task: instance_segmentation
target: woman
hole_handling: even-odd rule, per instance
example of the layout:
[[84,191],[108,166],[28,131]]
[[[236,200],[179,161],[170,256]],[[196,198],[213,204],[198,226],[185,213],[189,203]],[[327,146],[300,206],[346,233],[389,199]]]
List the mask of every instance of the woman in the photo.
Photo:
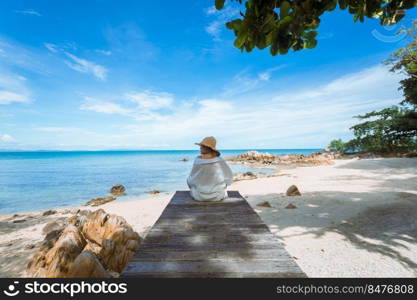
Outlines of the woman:
[[220,152],[216,148],[216,139],[211,136],[203,139],[200,143],[195,143],[200,146],[201,155],[196,157],[190,174],[187,179],[187,183],[190,189],[190,193],[193,199],[199,201],[220,201],[227,197],[227,186],[231,185],[233,181],[233,174],[230,168],[224,159],[220,156]]

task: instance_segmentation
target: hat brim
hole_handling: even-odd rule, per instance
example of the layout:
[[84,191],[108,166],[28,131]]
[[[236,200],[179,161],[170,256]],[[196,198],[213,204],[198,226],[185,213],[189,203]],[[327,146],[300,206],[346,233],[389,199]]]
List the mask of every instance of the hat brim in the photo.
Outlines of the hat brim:
[[216,152],[220,153],[220,151],[216,149],[206,145],[199,143],[195,143],[195,144],[200,146],[204,146],[211,149]]

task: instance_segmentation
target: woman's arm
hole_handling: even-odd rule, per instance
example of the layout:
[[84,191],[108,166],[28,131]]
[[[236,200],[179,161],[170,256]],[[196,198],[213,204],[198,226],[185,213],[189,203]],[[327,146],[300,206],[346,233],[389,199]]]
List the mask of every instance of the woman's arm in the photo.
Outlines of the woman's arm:
[[231,169],[224,159],[221,163],[222,168],[224,175],[225,181],[227,186],[230,186],[233,182],[233,173]]

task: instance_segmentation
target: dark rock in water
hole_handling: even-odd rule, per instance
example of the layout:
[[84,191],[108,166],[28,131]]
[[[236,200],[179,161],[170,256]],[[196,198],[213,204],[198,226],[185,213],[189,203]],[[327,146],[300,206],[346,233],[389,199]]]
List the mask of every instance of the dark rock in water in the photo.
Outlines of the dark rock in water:
[[90,200],[84,205],[86,205],[97,206],[102,205],[109,202],[116,200],[116,197],[110,196],[106,197],[95,198]]
[[14,218],[21,216],[18,214],[15,214],[11,217]]
[[125,187],[123,185],[119,184],[114,186],[113,186],[110,191],[111,194],[114,195],[121,195],[125,193]]
[[22,223],[26,221],[26,219],[17,219],[19,220],[14,220],[11,222],[16,223]]
[[270,208],[272,207],[270,203],[268,201],[264,201],[259,203],[256,205],[262,207],[266,207]]
[[46,210],[48,211],[44,211],[42,215],[45,216],[47,216],[52,215],[57,213],[57,211],[55,210]]
[[296,209],[297,207],[291,203],[284,208],[288,209]]
[[184,158],[180,159],[180,161],[187,162],[189,160],[187,158]]
[[158,190],[152,190],[147,193],[149,193],[155,195],[155,194],[159,194],[161,192]]
[[293,185],[291,186],[287,189],[286,195],[289,196],[301,196],[301,194],[298,188],[296,187],[298,186]]

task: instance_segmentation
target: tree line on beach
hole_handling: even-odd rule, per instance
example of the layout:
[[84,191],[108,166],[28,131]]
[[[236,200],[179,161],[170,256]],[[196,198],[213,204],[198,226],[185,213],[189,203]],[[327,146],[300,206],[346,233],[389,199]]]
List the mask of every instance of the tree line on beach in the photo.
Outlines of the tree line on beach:
[[[333,11],[337,8],[348,11],[353,17],[354,22],[363,22],[367,18],[378,19],[383,26],[396,24],[404,17],[407,11],[417,6],[417,0],[320,0],[228,0],[227,2],[236,2],[241,9],[238,17],[226,23],[226,27],[234,33],[235,37],[234,46],[242,51],[250,52],[255,48],[262,49],[269,48],[271,55],[286,55],[290,50],[297,51],[316,48],[317,44],[318,29],[321,21],[320,17],[325,13]],[[417,154],[417,22],[415,19],[410,29],[401,29],[407,33],[410,40],[408,45],[396,51],[384,63],[391,67],[390,71],[404,73],[404,79],[400,81],[400,89],[405,97],[399,104],[379,110],[356,116],[362,122],[351,127],[355,138],[345,142],[340,139],[330,141],[329,149],[342,152],[353,152],[396,153],[409,152]],[[214,0],[216,10],[223,10],[227,0]]]
[[384,63],[391,66],[390,72],[401,72],[405,78],[401,80],[399,89],[402,90],[404,98],[399,104],[388,107],[378,111],[373,111],[362,115],[354,116],[362,122],[349,128],[353,130],[354,138],[346,142],[339,139],[331,141],[329,147],[330,149],[342,152],[355,152],[360,151],[382,153],[405,153],[409,152],[417,154],[417,33],[417,19],[407,32],[411,42],[406,46],[394,52]]

